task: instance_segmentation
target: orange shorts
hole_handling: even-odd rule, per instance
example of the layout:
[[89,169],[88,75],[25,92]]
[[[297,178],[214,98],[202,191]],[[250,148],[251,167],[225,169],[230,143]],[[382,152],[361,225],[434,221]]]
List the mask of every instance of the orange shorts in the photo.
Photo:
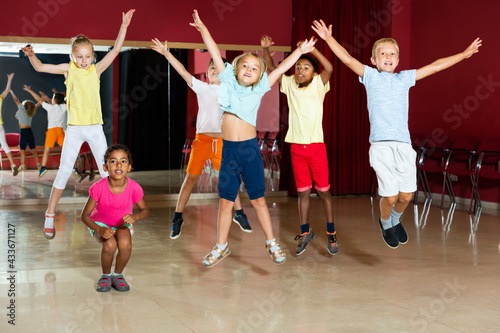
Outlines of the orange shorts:
[[45,147],[48,147],[53,148],[56,142],[61,147],[63,146],[64,138],[65,138],[65,134],[62,127],[55,127],[47,130],[46,134]]
[[187,169],[187,173],[194,175],[201,175],[203,170],[204,165],[207,160],[210,160],[213,166],[214,170],[218,171],[219,170],[222,157],[222,138],[214,138],[203,134],[197,133],[195,139],[192,144],[190,157]]

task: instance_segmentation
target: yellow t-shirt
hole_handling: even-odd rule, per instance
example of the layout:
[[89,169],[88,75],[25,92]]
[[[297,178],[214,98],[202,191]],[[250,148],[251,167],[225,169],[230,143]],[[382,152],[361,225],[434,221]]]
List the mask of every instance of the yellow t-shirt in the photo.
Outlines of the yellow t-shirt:
[[4,124],[3,123],[2,117],[1,110],[3,100],[4,99],[0,97],[0,125]]
[[307,87],[299,88],[298,84],[295,80],[294,76],[283,75],[281,83],[281,91],[287,95],[287,100],[289,108],[289,128],[285,140],[285,142],[302,144],[319,143],[323,143],[323,130],[322,126],[323,108],[323,104],[325,95],[330,89],[329,81],[323,85],[320,75],[316,75]]
[[71,60],[67,78],[65,82],[67,89],[67,103],[68,113],[67,117],[68,125],[76,125],[81,126],[88,125],[103,124],[102,116],[101,103],[99,91],[100,87],[100,81],[94,65],[92,65],[86,70],[78,68],[75,63]]

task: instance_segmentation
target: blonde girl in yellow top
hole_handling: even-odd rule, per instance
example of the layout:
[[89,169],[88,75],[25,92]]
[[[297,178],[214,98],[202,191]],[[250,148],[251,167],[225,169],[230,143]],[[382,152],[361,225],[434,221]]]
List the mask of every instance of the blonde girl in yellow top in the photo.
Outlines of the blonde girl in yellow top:
[[125,39],[127,29],[136,9],[131,9],[126,13],[122,13],[122,23],[113,48],[103,59],[94,65],[95,54],[92,44],[88,38],[82,35],[72,38],[71,62],[55,65],[42,63],[35,55],[33,49],[29,46],[22,49],[29,58],[31,63],[36,71],[64,75],[66,79],[65,83],[67,88],[68,126],[62,151],[60,165],[52,190],[45,216],[44,235],[47,239],[53,239],[55,235],[54,223],[55,209],[73,169],[74,164],[82,143],[87,141],[96,160],[100,173],[103,178],[109,174],[103,170],[104,160],[104,154],[107,148],[107,143],[102,126],[103,122],[100,102],[99,83],[100,75],[108,68],[119,53]]

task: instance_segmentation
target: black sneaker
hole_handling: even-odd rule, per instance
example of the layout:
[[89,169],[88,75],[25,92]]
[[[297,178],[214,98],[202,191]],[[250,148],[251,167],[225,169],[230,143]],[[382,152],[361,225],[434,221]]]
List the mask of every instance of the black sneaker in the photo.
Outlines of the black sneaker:
[[400,244],[406,244],[408,241],[408,237],[407,233],[405,229],[402,225],[402,223],[398,223],[397,225],[393,226],[393,228],[398,239]]
[[233,221],[234,222],[240,226],[241,230],[242,230],[245,232],[250,233],[253,231],[251,227],[248,222],[246,214],[242,214],[242,215],[235,214]]
[[172,239],[176,239],[180,236],[182,229],[183,220],[182,218],[177,220],[172,220],[171,230],[170,237]]
[[382,235],[385,242],[390,248],[397,248],[399,245],[399,241],[395,231],[393,227],[392,227],[388,229],[384,230],[381,222],[379,218],[379,225],[382,231]]
[[293,239],[299,241],[299,243],[296,249],[296,255],[300,255],[301,254],[305,251],[307,246],[311,240],[315,238],[315,235],[311,227],[308,233],[304,233],[297,236]]
[[332,255],[336,255],[338,252],[338,245],[337,240],[336,233],[331,234],[327,232],[327,236],[328,242],[327,246],[328,252]]

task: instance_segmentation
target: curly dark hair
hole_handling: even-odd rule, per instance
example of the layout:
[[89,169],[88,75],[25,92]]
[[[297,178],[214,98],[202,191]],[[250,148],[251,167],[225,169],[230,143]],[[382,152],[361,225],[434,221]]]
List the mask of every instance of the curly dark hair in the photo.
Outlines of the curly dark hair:
[[104,157],[104,164],[107,164],[109,159],[112,152],[115,151],[121,150],[125,152],[129,161],[129,164],[132,165],[132,159],[130,151],[127,146],[126,146],[122,144],[115,144],[110,146],[109,146],[106,151]]
[[301,55],[297,62],[302,59],[308,60],[311,64],[313,67],[314,74],[315,73],[319,73],[319,65],[317,60],[311,55],[307,54],[302,54],[304,55]]

